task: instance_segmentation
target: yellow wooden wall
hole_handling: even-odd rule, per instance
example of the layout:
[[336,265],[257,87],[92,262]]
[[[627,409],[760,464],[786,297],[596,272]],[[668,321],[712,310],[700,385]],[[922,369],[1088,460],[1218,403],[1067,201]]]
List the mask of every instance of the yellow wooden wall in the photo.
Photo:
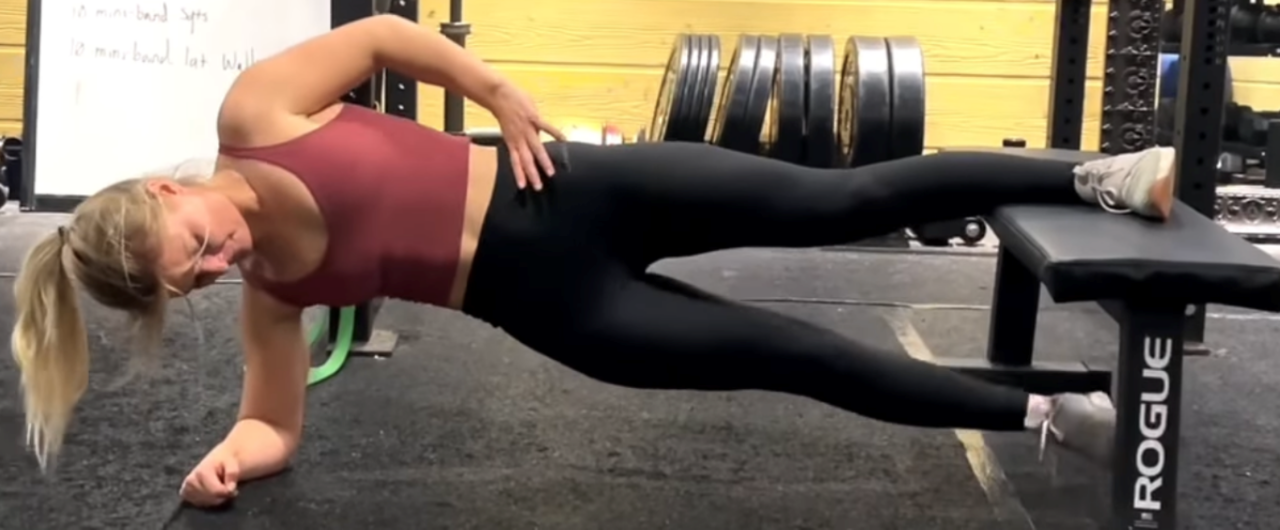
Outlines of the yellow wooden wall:
[[[1003,137],[1025,137],[1032,146],[1044,144],[1055,2],[1043,0],[615,0],[470,0],[464,17],[474,27],[468,46],[531,91],[545,114],[559,124],[593,125],[606,121],[620,125],[628,135],[647,124],[652,114],[663,69],[677,32],[717,33],[722,39],[722,66],[728,65],[738,33],[820,33],[835,36],[840,44],[850,34],[879,35],[901,34],[918,36],[925,51],[927,103],[926,146],[997,145]],[[1267,108],[1280,108],[1280,59],[1232,59],[1237,101]],[[1105,10],[1096,6],[1092,16],[1085,148],[1096,148]],[[423,89],[422,121],[434,125],[442,124],[439,91]],[[447,0],[422,0],[421,22],[435,27],[447,18]],[[493,126],[493,120],[481,109],[468,105],[468,126]]]
[[[1043,143],[1054,3],[1044,0],[541,0],[467,0],[466,20],[474,25],[469,47],[532,92],[548,118],[561,126],[615,123],[629,135],[647,124],[652,113],[664,65],[677,32],[718,33],[723,39],[722,63],[728,65],[737,33],[824,33],[841,40],[850,34],[918,36],[925,50],[927,74],[927,146],[992,145],[1009,136],[1026,137],[1034,146]],[[16,134],[20,131],[26,0],[0,0],[0,134]],[[1280,59],[1232,59],[1237,101],[1271,109],[1280,108]],[[1095,8],[1092,21],[1089,97],[1085,128],[1086,148],[1096,147],[1099,85],[1105,17],[1103,9]],[[438,88],[422,87],[420,120],[435,126],[442,125],[442,96]],[[448,0],[421,0],[421,22],[435,29],[447,16]],[[468,126],[493,126],[493,120],[481,109],[468,105]]]
[[0,136],[14,136],[21,132],[23,82],[23,46],[25,42],[25,21],[27,0],[0,0]]

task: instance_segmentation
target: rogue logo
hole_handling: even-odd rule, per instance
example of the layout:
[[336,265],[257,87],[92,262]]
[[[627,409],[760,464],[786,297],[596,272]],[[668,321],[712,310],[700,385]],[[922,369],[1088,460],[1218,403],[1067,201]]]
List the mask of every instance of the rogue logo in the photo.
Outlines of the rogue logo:
[[1147,390],[1141,393],[1139,411],[1139,429],[1142,439],[1137,448],[1135,459],[1138,476],[1134,483],[1133,496],[1133,508],[1152,512],[1161,510],[1162,504],[1156,493],[1161,488],[1166,460],[1165,445],[1163,439],[1167,429],[1169,411],[1167,402],[1170,390],[1170,382],[1167,369],[1173,353],[1173,339],[1143,337],[1143,362],[1142,381]]

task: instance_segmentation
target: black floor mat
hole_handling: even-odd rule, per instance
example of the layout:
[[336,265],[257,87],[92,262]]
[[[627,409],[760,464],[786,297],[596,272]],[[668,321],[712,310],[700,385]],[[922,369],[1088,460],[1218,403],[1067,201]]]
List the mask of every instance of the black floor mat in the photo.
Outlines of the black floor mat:
[[[606,386],[576,375],[477,323],[441,312],[389,304],[381,321],[389,328],[409,330],[401,350],[390,360],[356,359],[341,375],[311,391],[307,443],[290,474],[247,487],[233,510],[217,513],[185,512],[171,528],[548,528],[567,529],[850,528],[988,528],[989,510],[951,433],[905,429],[858,418],[807,400],[756,392],[728,393],[648,392]],[[874,313],[798,309],[802,317],[839,327],[885,345],[894,340]]]
[[[88,311],[94,354],[93,389],[81,405],[56,475],[42,479],[22,445],[23,425],[14,364],[0,361],[0,366],[0,516],[0,529],[157,528],[191,529],[454,528],[653,529],[999,528],[953,433],[889,426],[799,398],[759,392],[721,393],[647,392],[602,385],[562,368],[476,321],[435,309],[388,303],[379,323],[401,333],[401,346],[391,360],[353,359],[342,373],[310,391],[306,441],[290,472],[243,485],[240,498],[225,511],[176,510],[179,481],[232,424],[239,395],[240,358],[235,331],[237,287],[220,286],[194,298],[205,342],[196,344],[196,327],[182,304],[174,304],[161,372],[113,392],[105,389],[129,353],[121,317],[91,306]],[[959,307],[915,311],[913,323],[938,354],[981,356],[993,260],[985,258],[750,250],[664,264],[664,271],[732,297],[773,299],[769,306],[887,347],[899,348],[875,305],[806,304],[814,299],[953,304]],[[1277,447],[1280,367],[1269,358],[1278,322],[1229,313],[1210,322],[1211,345],[1224,350],[1218,357],[1188,361],[1182,505],[1187,529],[1270,529],[1280,496]],[[1040,530],[1088,527],[1081,515],[1105,515],[1105,477],[1068,462],[1054,474],[1036,459],[1035,437],[1017,434],[986,437]],[[1064,306],[1043,318],[1039,356],[1104,360],[1114,350],[1113,325],[1087,306]],[[0,272],[15,271],[19,254],[8,242],[0,252]],[[12,326],[13,300],[0,296],[0,322]],[[10,291],[13,279],[0,279],[0,288]]]

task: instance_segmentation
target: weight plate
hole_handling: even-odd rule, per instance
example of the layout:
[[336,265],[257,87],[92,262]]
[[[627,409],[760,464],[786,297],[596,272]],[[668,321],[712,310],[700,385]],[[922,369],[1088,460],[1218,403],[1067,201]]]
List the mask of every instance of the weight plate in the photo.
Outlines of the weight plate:
[[695,111],[692,118],[696,124],[698,132],[696,140],[702,142],[707,140],[709,122],[716,100],[720,58],[720,41],[718,35],[709,34],[702,36],[704,43],[704,59],[699,70],[700,78],[697,103],[694,107]]
[[879,37],[853,36],[846,41],[844,60],[841,73],[839,104],[838,134],[841,166],[856,167],[882,162],[890,159],[891,87],[889,59],[886,39]]
[[885,39],[887,45],[891,75],[892,120],[890,127],[891,134],[890,159],[898,159],[922,154],[924,148],[925,106],[924,61],[922,49],[916,37],[904,36],[892,36]]
[[797,34],[784,34],[778,37],[778,51],[771,104],[771,136],[770,157],[787,162],[800,163],[804,155],[805,113],[805,69],[806,49],[804,36]]
[[687,122],[685,129],[675,140],[705,142],[706,130],[706,124],[702,118],[702,108],[705,99],[704,95],[706,80],[706,72],[710,58],[710,43],[706,35],[692,35],[692,41],[695,51],[695,61],[689,77],[689,104],[685,114],[685,118]]
[[745,122],[757,56],[759,51],[759,36],[751,35],[739,35],[735,52],[730,62],[726,79],[722,88],[716,116],[712,124],[711,142],[716,145],[730,149],[742,151],[745,144],[754,141],[751,134],[743,133],[747,129]]
[[683,116],[685,123],[680,134],[670,139],[676,141],[701,141],[706,131],[698,131],[696,126],[701,100],[703,77],[703,71],[706,61],[707,47],[703,34],[694,34],[689,36],[693,52],[693,62],[688,76],[686,106]]
[[[1256,6],[1256,9],[1263,10],[1256,15],[1252,30],[1248,32],[1253,41],[1269,45],[1273,45],[1280,41],[1280,8],[1274,5]],[[1235,30],[1233,26],[1233,33],[1230,35],[1236,40]],[[1234,10],[1241,7],[1238,3]]]
[[652,141],[665,141],[668,136],[679,130],[683,123],[684,107],[688,98],[683,97],[692,61],[692,53],[689,36],[682,34],[677,37],[663,77],[653,118],[649,128]]
[[669,128],[664,137],[664,141],[701,141],[701,137],[706,131],[698,132],[696,125],[696,100],[699,92],[697,84],[700,78],[700,71],[704,62],[703,57],[704,49],[703,42],[700,36],[687,33],[684,38],[689,51],[690,62],[681,79],[681,88],[679,94],[679,104],[678,125],[674,131]]
[[761,155],[761,137],[769,110],[773,89],[774,77],[778,62],[779,38],[771,36],[760,36],[756,55],[755,67],[751,77],[750,92],[744,112],[742,137],[744,141],[740,151]]
[[697,126],[698,105],[701,91],[700,83],[705,62],[706,45],[701,35],[690,34],[685,36],[688,45],[690,49],[690,66],[682,80],[680,116],[680,126],[674,131],[669,131],[665,137],[665,141],[702,141],[705,134],[705,128],[699,130]]
[[809,166],[819,168],[835,167],[837,158],[838,148],[835,130],[837,89],[836,88],[836,62],[833,39],[829,36],[811,35],[807,37],[806,58],[806,105],[805,128],[805,152],[804,163]]

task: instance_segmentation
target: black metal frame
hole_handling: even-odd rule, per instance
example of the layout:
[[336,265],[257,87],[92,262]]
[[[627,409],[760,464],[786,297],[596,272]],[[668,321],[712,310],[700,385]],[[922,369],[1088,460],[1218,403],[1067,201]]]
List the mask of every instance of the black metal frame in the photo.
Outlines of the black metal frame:
[[[343,97],[346,102],[368,106],[399,117],[417,120],[417,81],[401,74],[384,70]],[[388,354],[391,352],[368,348],[372,341],[376,330],[374,324],[383,301],[378,299],[359,304],[355,309],[352,353],[365,353]],[[351,0],[332,0],[332,27],[337,27],[377,13],[370,3]],[[418,22],[419,13],[418,0],[392,0],[386,4],[386,12]],[[329,307],[327,337],[331,344],[338,339],[340,331],[338,324],[343,307]]]
[[[364,89],[369,93],[371,106],[381,109],[384,113],[397,115],[403,118],[417,120],[417,80],[395,72],[384,70],[351,93],[348,97],[364,97]],[[378,319],[378,311],[383,304],[382,300],[373,300],[356,306],[355,328],[352,334],[353,352],[378,353],[385,356],[390,352],[375,348],[366,352],[366,344],[371,344],[375,331],[374,320]],[[340,0],[334,0],[334,28],[370,14],[367,4],[349,3],[339,15],[338,6]],[[416,0],[391,0],[387,12],[416,22],[419,15],[419,5]],[[337,324],[342,307],[329,307],[329,342],[337,341],[339,332]],[[448,92],[445,96],[445,122],[448,122]],[[458,17],[461,17],[461,0],[452,0],[452,4],[457,4]],[[458,107],[463,103],[458,100]]]
[[[391,72],[383,73],[385,92],[384,111],[417,120],[416,103],[416,80]],[[450,0],[449,21],[441,23],[440,32],[464,49],[472,29],[469,24],[463,21],[463,0]],[[374,323],[382,300],[377,300],[356,306],[354,340],[358,344],[369,344],[375,331]],[[446,90],[444,101],[444,118],[443,131],[458,134],[465,134],[465,102],[462,96]],[[419,12],[417,0],[391,0],[388,12],[417,21]],[[341,308],[329,308],[329,322],[338,323]],[[331,324],[328,332],[331,341],[336,338],[337,327]]]
[[1053,56],[1046,144],[1047,148],[1080,149],[1083,125],[1085,88],[1087,78],[1088,42],[1092,0],[1059,0],[1056,10],[1053,47]]
[[[1181,7],[1183,20],[1177,106],[1175,118],[1174,145],[1178,154],[1178,195],[1180,200],[1207,217],[1214,218],[1214,205],[1216,201],[1216,165],[1220,153],[1226,88],[1227,44],[1230,40],[1228,18],[1232,0],[1188,0],[1175,3],[1175,9]],[[1187,318],[1186,339],[1202,354],[1204,349],[1205,305],[1197,305]]]
[[[465,48],[467,43],[467,38],[471,32],[471,28],[469,24],[463,21],[463,0],[450,0],[449,21],[441,23],[440,28],[441,33],[450,39],[460,47]],[[465,102],[462,96],[446,90],[444,101],[444,119],[443,130],[450,133],[461,134],[465,132]]]
[[942,360],[944,366],[995,383],[1017,387],[1040,394],[1109,392],[1117,409],[1117,429],[1111,470],[1113,528],[1176,528],[1182,379],[1187,327],[1186,304],[1144,305],[1141,301],[1129,300],[1098,302],[1120,327],[1120,341],[1115,372],[1081,363],[1032,362],[1041,287],[1040,279],[1011,251],[1001,248],[998,257],[986,360]]
[[33,182],[35,165],[33,155],[36,144],[36,134],[38,119],[38,98],[42,9],[42,0],[27,0],[27,11],[25,45],[23,137],[21,160],[21,170],[10,176],[15,182],[10,182],[16,190],[19,208],[23,210],[69,212],[84,198],[68,200],[60,197],[47,197],[49,203],[45,209],[40,209],[35,195]]
[[[1002,247],[998,255],[986,360],[943,360],[945,366],[994,382],[1041,393],[1109,391],[1116,406],[1118,426],[1112,474],[1112,525],[1117,528],[1176,529],[1178,467],[1183,355],[1203,349],[1204,307],[1178,304],[1147,305],[1135,300],[1098,302],[1120,326],[1119,354],[1115,373],[1078,363],[1033,363],[1032,356],[1041,289],[1039,277],[1009,250]],[[1212,219],[1216,190],[1215,170],[1220,144],[1225,90],[1226,44],[1229,40],[1227,20],[1231,0],[1187,0],[1183,3],[1183,27],[1174,145],[1178,153],[1178,198]],[[1108,5],[1107,43],[1104,70],[1100,150],[1109,153],[1133,152],[1154,145],[1156,85],[1159,61],[1162,0],[1111,0]],[[1086,0],[1058,0],[1047,147],[1079,149],[1081,141],[1090,2]]]

